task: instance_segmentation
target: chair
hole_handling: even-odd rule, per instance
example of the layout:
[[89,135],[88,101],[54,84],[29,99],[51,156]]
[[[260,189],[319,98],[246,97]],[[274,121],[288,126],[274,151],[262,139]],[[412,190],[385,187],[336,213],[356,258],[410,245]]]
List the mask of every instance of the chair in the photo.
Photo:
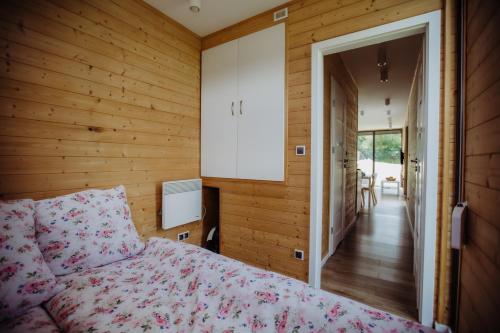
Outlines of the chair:
[[375,186],[377,177],[377,173],[373,173],[371,182],[370,187],[370,193],[372,197],[375,206],[378,202],[375,190]]
[[366,206],[365,205],[365,192],[368,192],[370,197],[368,199],[370,205],[370,199],[372,200],[374,205],[376,205],[378,201],[375,192],[375,187],[377,175],[375,172],[370,178],[369,181],[368,187],[364,186],[361,189],[362,203],[362,207]]

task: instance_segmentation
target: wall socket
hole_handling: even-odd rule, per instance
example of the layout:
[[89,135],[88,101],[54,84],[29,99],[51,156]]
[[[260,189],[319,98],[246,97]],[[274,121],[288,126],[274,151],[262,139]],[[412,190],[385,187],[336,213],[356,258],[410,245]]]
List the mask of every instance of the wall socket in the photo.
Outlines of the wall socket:
[[304,260],[304,251],[302,250],[294,249],[294,258],[300,260]]
[[177,236],[178,241],[183,241],[189,238],[189,231],[185,231],[187,232],[179,233]]
[[296,155],[299,156],[305,156],[306,154],[306,146],[304,145],[300,145],[295,147]]

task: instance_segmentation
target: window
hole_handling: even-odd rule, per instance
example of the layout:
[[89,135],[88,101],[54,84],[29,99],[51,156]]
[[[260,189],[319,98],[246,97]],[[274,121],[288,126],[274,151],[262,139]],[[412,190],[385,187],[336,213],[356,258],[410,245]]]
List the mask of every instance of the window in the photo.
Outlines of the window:
[[358,168],[362,170],[363,173],[370,176],[373,172],[373,132],[358,132],[358,146],[357,161]]
[[393,130],[389,131],[370,131],[358,133],[358,168],[367,175],[371,175],[377,172],[377,179],[380,180],[389,177],[393,177],[400,181],[401,175],[401,157],[402,139],[401,130]]

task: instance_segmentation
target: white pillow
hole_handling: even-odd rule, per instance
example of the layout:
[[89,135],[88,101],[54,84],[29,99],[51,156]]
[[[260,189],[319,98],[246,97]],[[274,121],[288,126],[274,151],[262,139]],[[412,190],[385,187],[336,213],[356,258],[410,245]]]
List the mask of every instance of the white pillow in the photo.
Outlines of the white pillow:
[[131,219],[131,214],[126,198],[125,189],[123,185],[109,190],[90,190],[35,202],[35,218],[36,234],[40,249],[48,265],[56,275],[62,275],[111,263],[134,255],[144,250],[144,244],[141,240]]

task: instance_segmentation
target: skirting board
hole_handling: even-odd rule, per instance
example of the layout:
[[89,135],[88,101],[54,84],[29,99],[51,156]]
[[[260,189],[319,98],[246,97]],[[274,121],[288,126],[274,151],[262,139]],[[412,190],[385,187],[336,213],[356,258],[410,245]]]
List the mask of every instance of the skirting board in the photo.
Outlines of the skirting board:
[[[324,258],[323,256],[321,263],[321,267],[323,267],[331,256],[332,256],[336,249],[334,249],[334,252],[332,254],[328,253]],[[358,213],[353,219],[346,230],[346,234],[347,234],[355,223],[358,217]],[[342,241],[339,243],[340,244]]]
[[442,324],[435,322],[434,327],[437,332],[442,333],[453,333],[452,329],[448,326],[444,324]]
[[332,255],[328,254],[322,259],[321,263],[321,267],[323,267],[331,256]]
[[414,230],[413,226],[408,207],[408,203],[405,199],[405,208],[409,224],[412,237],[413,240],[414,238]]

